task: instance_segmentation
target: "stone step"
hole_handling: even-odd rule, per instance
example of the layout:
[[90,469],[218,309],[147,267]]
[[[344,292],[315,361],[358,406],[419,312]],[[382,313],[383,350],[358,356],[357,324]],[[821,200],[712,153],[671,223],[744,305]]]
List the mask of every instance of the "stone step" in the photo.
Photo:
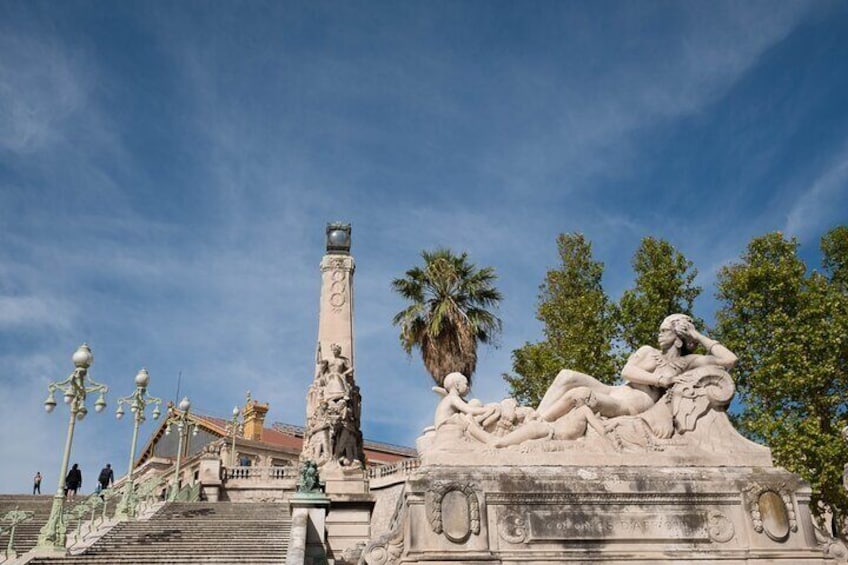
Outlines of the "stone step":
[[148,521],[121,522],[80,555],[64,558],[42,558],[31,561],[34,565],[84,565],[107,564],[114,565],[165,564],[175,565],[216,564],[284,564],[287,552],[291,525],[288,504],[281,503],[168,503],[158,510]]
[[163,553],[157,555],[149,553],[145,554],[109,555],[92,556],[84,554],[72,557],[56,558],[38,558],[29,562],[33,565],[51,565],[96,563],[119,564],[129,564],[134,565],[158,563],[168,563],[172,565],[191,565],[205,563],[284,563],[286,558],[286,551],[282,550],[274,555],[269,552],[261,555],[244,553],[240,555],[235,554],[217,555],[211,553],[203,554],[184,555]]

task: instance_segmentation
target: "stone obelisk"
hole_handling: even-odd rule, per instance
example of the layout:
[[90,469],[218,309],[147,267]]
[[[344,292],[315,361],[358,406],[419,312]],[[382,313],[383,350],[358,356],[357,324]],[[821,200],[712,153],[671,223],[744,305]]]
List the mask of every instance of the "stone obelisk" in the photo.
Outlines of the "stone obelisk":
[[318,342],[323,355],[329,355],[333,343],[341,347],[341,355],[347,358],[352,368],[354,359],[353,342],[353,277],[355,266],[353,258],[350,254],[351,238],[351,228],[349,224],[329,223],[326,230],[326,252],[320,264],[322,279],[319,316]]
[[364,483],[365,460],[360,424],[361,402],[360,392],[354,378],[353,347],[353,284],[354,262],[350,254],[351,229],[349,224],[333,223],[327,225],[326,253],[321,262],[322,285],[320,299],[318,339],[314,377],[307,396],[306,425],[301,459],[316,462],[328,492],[361,492],[367,488]]
[[326,533],[326,538],[321,540],[328,554],[340,556],[357,554],[358,544],[370,537],[370,523],[375,499],[370,493],[360,424],[361,398],[359,388],[354,380],[353,297],[354,261],[350,254],[351,228],[349,224],[331,223],[326,226],[326,252],[320,264],[322,281],[320,298],[318,340],[314,378],[307,395],[306,424],[301,460],[317,464],[319,484],[323,486],[324,502],[318,501],[313,493],[304,500],[304,507],[308,506],[311,520],[326,510],[324,517],[312,522],[312,531]]

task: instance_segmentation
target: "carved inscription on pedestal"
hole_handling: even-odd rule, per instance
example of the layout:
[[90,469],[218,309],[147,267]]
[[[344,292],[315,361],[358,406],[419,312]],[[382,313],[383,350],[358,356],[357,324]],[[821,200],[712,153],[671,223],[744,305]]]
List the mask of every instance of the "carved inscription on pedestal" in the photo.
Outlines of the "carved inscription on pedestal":
[[523,543],[557,541],[599,541],[654,540],[696,542],[726,542],[734,535],[732,523],[719,512],[690,512],[669,510],[664,512],[624,509],[620,511],[595,510],[587,514],[558,510],[535,510],[522,512],[508,511],[499,520],[499,531],[501,538],[509,543]]

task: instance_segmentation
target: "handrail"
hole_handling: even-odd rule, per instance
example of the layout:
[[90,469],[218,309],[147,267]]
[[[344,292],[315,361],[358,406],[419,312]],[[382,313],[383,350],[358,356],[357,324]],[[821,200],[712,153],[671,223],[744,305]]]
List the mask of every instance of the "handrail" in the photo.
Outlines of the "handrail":
[[[3,521],[8,522],[10,526],[9,531],[9,539],[8,544],[4,552],[6,559],[13,559],[17,556],[13,546],[17,526],[25,522],[31,521],[34,515],[33,511],[20,511],[18,506],[15,509],[6,513],[2,518]],[[2,529],[0,529],[0,533],[4,533]]]

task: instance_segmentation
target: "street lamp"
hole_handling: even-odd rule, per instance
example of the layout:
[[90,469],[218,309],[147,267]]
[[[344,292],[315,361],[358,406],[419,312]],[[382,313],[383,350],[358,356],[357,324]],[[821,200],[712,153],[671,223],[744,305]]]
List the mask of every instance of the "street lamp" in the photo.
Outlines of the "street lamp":
[[122,498],[116,510],[116,516],[131,519],[137,517],[138,503],[134,490],[134,461],[140,424],[145,421],[145,410],[148,405],[156,404],[152,414],[154,420],[158,419],[161,413],[160,408],[162,402],[160,398],[150,396],[147,392],[150,377],[146,369],[142,368],[135,377],[136,389],[131,395],[117,399],[118,406],[116,416],[120,420],[124,415],[124,404],[128,405],[134,416],[134,423],[127,478]]
[[[175,501],[179,492],[179,478],[183,446],[184,439],[187,435],[189,426],[192,425],[189,416],[189,412],[191,404],[188,398],[184,397],[179,406],[180,413],[171,412],[167,420],[166,435],[170,435],[172,425],[176,424],[178,430],[179,436],[177,455],[173,484],[168,497],[168,501]],[[192,435],[196,436],[198,431],[196,425],[194,425]]]
[[240,412],[239,408],[237,406],[233,408],[232,415],[232,419],[228,422],[227,426],[232,435],[232,441],[231,445],[229,465],[231,469],[235,466],[236,438],[237,433],[241,431],[241,427],[238,423]]
[[60,391],[63,395],[64,402],[70,406],[70,416],[63,457],[59,473],[59,481],[57,490],[54,496],[50,516],[39,534],[36,550],[44,552],[65,554],[66,532],[67,528],[63,516],[64,495],[65,481],[72,443],[75,424],[77,420],[82,421],[88,412],[85,404],[86,394],[96,392],[100,394],[94,405],[95,411],[100,412],[106,407],[105,394],[108,390],[107,386],[95,382],[86,374],[94,359],[89,346],[84,343],[76,351],[71,358],[76,368],[69,377],[60,382],[51,382],[48,386],[49,395],[44,404],[46,412],[51,413],[56,406],[55,391]]

